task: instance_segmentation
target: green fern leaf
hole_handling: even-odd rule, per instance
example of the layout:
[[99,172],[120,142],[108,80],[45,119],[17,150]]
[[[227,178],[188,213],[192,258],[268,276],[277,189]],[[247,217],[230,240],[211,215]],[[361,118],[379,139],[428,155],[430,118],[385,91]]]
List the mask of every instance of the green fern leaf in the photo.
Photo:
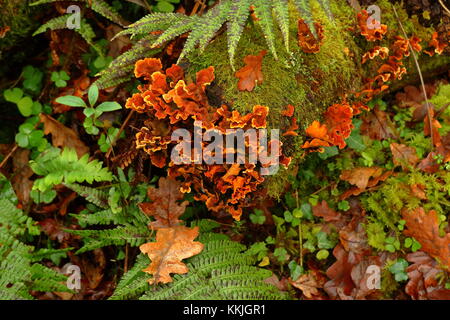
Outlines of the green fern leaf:
[[101,208],[105,208],[105,209],[109,207],[108,202],[108,195],[104,192],[98,189],[93,188],[77,184],[73,184],[67,183],[64,185],[66,186],[77,193],[79,195],[83,197],[88,201],[92,203]]
[[256,16],[259,18],[259,23],[263,31],[263,33],[270,50],[275,58],[278,59],[275,47],[275,43],[274,26],[272,12],[272,7],[268,1],[264,0],[254,0]]
[[[187,264],[190,271],[185,275],[174,274],[172,283],[153,286],[148,285],[148,275],[142,271],[149,263],[148,257],[142,254],[137,257],[135,265],[121,279],[114,293],[110,298],[111,300],[126,299],[157,300],[195,300],[218,299],[222,300],[233,299],[285,299],[289,297],[275,287],[264,282],[265,279],[271,276],[271,271],[251,266],[256,260],[245,252],[246,247],[229,239],[226,235],[213,233],[202,233],[198,240],[204,244],[204,249],[200,254],[188,259]],[[196,223],[203,226],[207,229],[214,226],[209,221]]]
[[273,0],[273,3],[272,3],[274,15],[278,22],[278,24],[283,35],[285,46],[287,51],[289,52],[289,18],[288,1],[290,0]]
[[45,177],[34,180],[33,190],[46,191],[56,184],[65,183],[71,184],[75,182],[81,183],[86,182],[91,184],[95,181],[99,182],[104,181],[112,181],[112,175],[107,168],[102,168],[102,163],[97,160],[89,161],[89,155],[87,154],[78,159],[75,150],[66,148],[62,151],[56,148],[52,148],[47,151],[40,154],[34,161],[30,161],[30,166],[35,173]]
[[91,0],[92,2],[91,9],[96,12],[100,14],[111,21],[116,23],[120,25],[120,26],[124,26],[124,23],[122,18],[115,9],[105,2],[106,1],[100,0]]
[[313,35],[317,37],[315,27],[314,27],[312,14],[311,7],[309,1],[311,0],[294,0],[294,2],[297,8],[300,12],[302,17],[305,22],[309,27]]
[[228,20],[227,31],[228,49],[230,61],[230,65],[234,66],[234,59],[237,46],[240,39],[247,19],[250,12],[251,0],[233,0],[230,8],[230,12]]
[[178,60],[178,62],[182,60],[185,56],[192,52],[192,51],[198,43],[201,50],[203,50],[209,41],[214,37],[216,33],[221,27],[226,20],[228,14],[230,9],[230,2],[225,2],[221,4],[216,6],[207,12],[202,18],[197,20],[196,24],[192,27],[192,31],[189,36],[185,44],[182,52]]
[[332,21],[333,20],[333,16],[329,0],[316,0],[318,1],[325,12],[330,20]]

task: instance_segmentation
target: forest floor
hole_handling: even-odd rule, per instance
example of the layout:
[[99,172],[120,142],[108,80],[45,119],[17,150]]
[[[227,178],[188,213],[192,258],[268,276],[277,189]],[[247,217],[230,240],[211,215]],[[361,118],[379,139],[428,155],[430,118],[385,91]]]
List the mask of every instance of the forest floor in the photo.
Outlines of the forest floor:
[[[286,181],[279,196],[269,196],[264,180],[270,180],[253,164],[174,164],[170,158],[172,147],[171,134],[179,129],[197,130],[192,120],[203,120],[206,129],[266,129],[271,108],[257,105],[247,115],[217,104],[214,68],[205,68],[194,75],[185,72],[183,63],[175,65],[187,36],[182,35],[122,70],[131,80],[105,88],[97,87],[98,74],[108,69],[114,59],[132,49],[134,44],[127,35],[113,38],[122,28],[86,7],[83,12],[88,18],[95,37],[83,37],[71,30],[59,28],[21,39],[30,43],[27,50],[13,45],[2,53],[13,62],[2,61],[0,96],[0,299],[32,298],[45,300],[118,299],[205,299],[333,299],[450,299],[450,71],[443,69],[430,77],[389,90],[389,85],[411,70],[403,69],[402,61],[426,55],[434,59],[448,54],[448,43],[441,42],[441,25],[430,39],[399,38],[388,47],[375,46],[361,58],[364,64],[379,63],[379,71],[359,91],[339,96],[320,118],[302,127],[295,115],[301,107],[288,105],[281,115],[286,126],[281,132],[280,171]],[[215,1],[157,1],[110,1],[111,6],[130,22],[144,16],[149,10],[190,14],[204,13]],[[264,79],[263,66],[269,51],[246,56],[235,72],[235,86],[241,91],[253,92]],[[298,46],[306,52],[320,51],[320,45],[304,22],[299,24]],[[355,11],[354,32],[361,42],[383,36],[358,24],[358,18],[365,15]],[[65,11],[67,2],[41,5],[56,9],[51,14],[39,12],[37,26]],[[18,30],[0,24],[0,41]],[[438,15],[430,9],[432,23]],[[296,145],[289,142],[294,138],[302,141]],[[420,74],[419,62],[413,71]]]

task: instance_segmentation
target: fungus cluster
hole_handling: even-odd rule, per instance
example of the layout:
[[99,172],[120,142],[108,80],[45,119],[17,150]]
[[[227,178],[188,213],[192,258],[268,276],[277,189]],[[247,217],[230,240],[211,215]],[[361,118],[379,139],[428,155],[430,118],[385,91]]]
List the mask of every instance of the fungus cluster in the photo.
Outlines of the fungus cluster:
[[[136,135],[136,147],[149,154],[152,164],[161,168],[168,166],[168,176],[176,179],[181,182],[180,192],[187,193],[193,191],[195,199],[204,202],[209,210],[216,212],[225,210],[237,220],[241,219],[242,209],[249,201],[248,197],[265,180],[259,171],[263,167],[268,167],[266,163],[256,163],[248,158],[253,154],[270,153],[274,150],[279,150],[278,158],[279,163],[287,167],[291,159],[282,155],[281,148],[282,143],[276,139],[268,139],[268,143],[262,145],[259,140],[245,139],[245,160],[237,163],[222,162],[209,164],[204,161],[198,161],[198,154],[194,153],[183,154],[185,162],[181,164],[174,162],[170,156],[173,150],[179,148],[178,141],[172,139],[172,135],[176,129],[184,129],[194,133],[215,132],[226,138],[232,129],[250,130],[266,129],[269,107],[259,105],[253,106],[253,112],[243,115],[225,105],[218,108],[210,106],[205,89],[214,81],[214,68],[212,67],[197,72],[195,82],[186,82],[183,69],[177,65],[173,65],[164,71],[160,59],[148,58],[137,62],[135,66],[135,77],[144,79],[144,83],[138,86],[139,91],[127,100],[126,107],[147,115],[144,125]],[[228,145],[221,148],[220,156],[225,160],[230,156],[237,159],[239,150]],[[211,141],[200,140],[201,150],[208,150]],[[208,154],[203,153],[203,158],[216,156],[216,149]],[[288,112],[292,116],[294,110],[290,106]],[[289,129],[292,136],[295,125]]]

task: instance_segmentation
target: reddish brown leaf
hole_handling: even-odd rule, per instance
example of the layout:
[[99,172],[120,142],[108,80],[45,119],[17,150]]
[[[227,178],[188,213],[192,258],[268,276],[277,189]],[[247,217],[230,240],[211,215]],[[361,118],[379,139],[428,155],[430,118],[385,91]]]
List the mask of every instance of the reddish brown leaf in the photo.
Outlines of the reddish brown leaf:
[[264,79],[262,71],[262,62],[263,58],[267,52],[264,50],[262,50],[259,55],[249,55],[244,58],[245,66],[236,72],[235,76],[240,79],[238,83],[238,89],[241,91],[253,91],[254,87],[258,84],[262,83]]
[[362,118],[363,122],[361,125],[361,134],[365,135],[375,140],[382,140],[392,138],[396,138],[395,128],[388,116],[384,111],[378,109],[376,106],[372,112],[368,113]]
[[357,185],[356,186],[361,189],[365,189],[367,187],[370,177],[379,177],[382,173],[383,169],[379,167],[360,167],[349,170],[344,170],[339,178],[348,182],[353,185]]
[[147,193],[149,198],[152,202],[138,204],[140,208],[145,214],[155,217],[156,221],[150,223],[150,228],[155,229],[169,227],[177,225],[181,222],[178,218],[183,214],[188,203],[187,201],[180,203],[176,202],[182,199],[184,195],[180,190],[181,184],[176,180],[168,178],[159,178],[159,188],[149,187]]
[[439,169],[439,165],[434,158],[437,154],[436,152],[430,152],[425,159],[421,160],[417,167],[419,169],[426,173],[434,173],[438,171]]
[[339,178],[350,183],[357,186],[346,190],[340,197],[341,200],[345,199],[353,195],[358,195],[365,191],[369,188],[376,186],[380,181],[385,181],[388,177],[392,175],[393,171],[387,171],[383,173],[383,169],[378,167],[362,167],[349,170],[344,170]]
[[48,235],[50,239],[55,240],[56,240],[61,243],[63,243],[69,241],[72,237],[71,233],[66,232],[62,229],[66,228],[54,219],[50,218],[48,218],[43,220],[38,223],[43,231]]
[[330,208],[328,204],[325,200],[321,200],[323,201],[312,208],[313,214],[318,217],[322,217],[327,222],[340,220],[341,216],[341,214]]
[[313,298],[315,296],[319,295],[319,288],[322,288],[323,284],[320,284],[318,280],[315,278],[313,273],[302,274],[297,280],[293,281],[291,278],[290,281],[291,285],[300,290],[301,290],[304,296],[309,299]]
[[426,187],[420,184],[414,184],[410,186],[412,192],[414,196],[422,200],[426,200],[427,198],[425,191]]
[[441,137],[441,141],[440,145],[438,145],[436,149],[438,153],[442,155],[443,157],[443,161],[445,162],[449,162],[450,160],[450,133],[447,133],[445,136]]
[[413,237],[422,245],[422,250],[438,260],[443,265],[450,269],[450,233],[446,233],[444,237],[439,236],[439,219],[436,211],[434,209],[427,212],[421,207],[414,210],[402,210],[402,214],[405,221],[407,229],[405,229],[404,234],[408,236]]
[[50,116],[42,113],[39,116],[40,120],[44,125],[44,134],[52,134],[52,142],[53,146],[58,147],[66,147],[74,149],[77,153],[78,157],[80,157],[85,154],[89,152],[89,148],[79,139],[75,131],[65,126]]
[[147,243],[140,246],[141,252],[148,255],[151,260],[150,266],[142,271],[146,272],[154,276],[147,281],[151,284],[165,283],[172,282],[171,273],[182,274],[187,273],[189,269],[181,260],[185,259],[200,253],[203,249],[203,243],[193,241],[198,235],[198,226],[192,229],[184,226],[173,226],[175,227],[159,229],[156,235],[156,242],[152,243]]
[[410,166],[413,167],[419,162],[419,159],[416,153],[416,152],[415,148],[411,147],[409,147],[403,144],[391,143],[390,148],[393,155],[393,161],[395,165],[401,165],[403,169],[408,170]]
[[29,165],[29,158],[30,150],[24,149],[19,149],[14,153],[13,162],[13,168],[14,174],[11,178],[11,183],[14,190],[21,204],[25,205],[29,202],[30,198],[30,192],[34,183],[29,178],[34,174]]
[[450,290],[445,288],[437,279],[439,275],[442,275],[444,271],[440,269],[436,261],[423,251],[407,254],[407,260],[413,264],[408,267],[407,270],[409,280],[405,288],[406,293],[416,300],[426,300],[431,299],[450,300]]
[[96,289],[99,285],[103,279],[106,265],[106,258],[104,253],[102,249],[96,249],[92,251],[84,254],[81,259],[81,268],[85,277],[87,278],[88,282],[89,288]]

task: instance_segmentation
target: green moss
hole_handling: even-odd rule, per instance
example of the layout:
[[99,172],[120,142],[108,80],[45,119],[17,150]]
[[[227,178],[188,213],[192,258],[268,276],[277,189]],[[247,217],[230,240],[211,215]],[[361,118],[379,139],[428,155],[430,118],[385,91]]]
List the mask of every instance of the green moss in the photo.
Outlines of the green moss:
[[0,27],[10,26],[10,30],[6,34],[4,38],[0,40],[0,52],[13,46],[20,40],[27,36],[31,35],[35,28],[37,28],[39,23],[34,17],[37,12],[37,10],[28,6],[27,1],[17,0],[10,0],[6,1],[0,1]]
[[[222,90],[222,102],[231,105],[233,109],[237,110],[244,114],[252,111],[253,105],[264,105],[270,108],[268,123],[270,128],[286,129],[289,125],[289,119],[281,115],[281,111],[289,104],[296,106],[296,116],[302,134],[304,130],[313,120],[320,119],[323,112],[328,106],[339,101],[346,92],[357,90],[361,84],[361,78],[355,75],[355,70],[360,69],[359,58],[353,59],[346,55],[346,47],[353,53],[354,57],[360,57],[360,52],[349,33],[343,32],[353,21],[349,18],[355,19],[353,11],[346,6],[333,6],[336,20],[332,22],[326,16],[317,3],[313,3],[316,21],[321,21],[325,29],[325,38],[319,54],[307,54],[302,52],[297,43],[297,23],[299,16],[297,12],[291,9],[290,37],[290,53],[286,51],[281,34],[276,38],[277,60],[268,52],[264,58],[262,67],[264,81],[251,92],[240,92],[237,87],[238,80],[235,76],[235,72],[229,64],[227,49],[227,39],[225,34],[220,35],[202,52],[189,56],[190,66],[187,72],[192,78],[196,72],[211,65],[215,67],[216,83]],[[258,25],[250,20],[240,40],[236,56],[236,71],[244,66],[243,59],[248,55],[257,55],[262,50],[267,50],[266,42]],[[278,197],[282,192],[286,185],[289,172],[281,168],[278,174],[267,179],[268,195]],[[294,137],[287,137],[282,140],[284,153],[289,156],[293,156],[293,164],[303,157],[301,146],[303,142],[303,136]]]
[[369,245],[379,250],[385,250],[385,244],[386,234],[384,230],[384,225],[378,221],[374,219],[370,219],[370,216],[369,218],[369,222],[365,225],[365,229],[367,234],[368,240]]
[[[320,119],[324,110],[332,104],[340,101],[345,94],[360,91],[364,77],[373,76],[379,67],[379,61],[369,63],[362,68],[360,61],[362,54],[375,45],[370,42],[348,30],[356,25],[356,13],[349,5],[331,1],[332,9],[335,19],[330,21],[317,2],[313,1],[314,20],[322,23],[325,30],[325,38],[319,53],[309,54],[302,52],[297,43],[297,24],[299,13],[291,7],[290,30],[290,54],[286,51],[282,38],[281,32],[277,31],[279,35],[276,39],[277,60],[268,52],[264,58],[262,67],[264,81],[251,92],[240,92],[237,88],[238,79],[229,63],[227,47],[227,38],[225,33],[218,35],[203,51],[192,54],[189,58],[188,76],[193,77],[197,71],[210,66],[215,66],[216,85],[220,88],[221,96],[220,101],[243,113],[251,112],[254,105],[264,105],[270,107],[269,127],[283,130],[289,126],[289,120],[281,115],[281,111],[289,104],[296,106],[296,116],[300,128],[298,137],[287,137],[282,139],[284,154],[294,157],[290,171],[305,155],[302,149],[304,129],[314,120]],[[237,49],[235,70],[238,70],[244,66],[244,56],[259,54],[261,50],[268,50],[266,42],[258,25],[249,19]],[[378,3],[382,11],[382,23],[388,25],[388,34],[385,40],[375,44],[389,46],[394,36],[399,34],[398,23],[388,0],[383,0]],[[270,196],[278,197],[283,191],[287,182],[289,171],[281,169],[277,175],[268,178],[266,184]],[[427,40],[431,37],[431,31],[406,18],[406,11],[397,6],[399,15],[409,35],[416,34]],[[415,67],[411,58],[404,63],[415,74]],[[437,65],[427,65],[422,72],[429,70]],[[435,59],[437,64],[443,65],[442,59]]]

